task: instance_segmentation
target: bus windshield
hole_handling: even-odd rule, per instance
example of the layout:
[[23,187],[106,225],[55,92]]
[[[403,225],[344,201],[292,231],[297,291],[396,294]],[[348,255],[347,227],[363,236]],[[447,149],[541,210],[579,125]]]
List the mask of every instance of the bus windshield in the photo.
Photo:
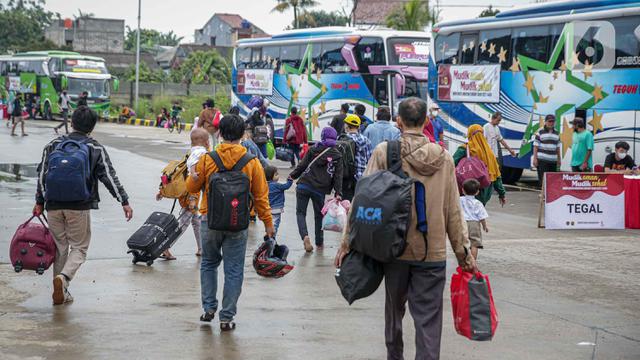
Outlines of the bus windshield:
[[82,73],[108,74],[108,71],[103,61],[98,61],[78,59],[63,59],[63,71],[67,72]]
[[108,80],[102,79],[86,79],[68,78],[68,90],[71,95],[80,95],[83,91],[87,91],[89,98],[107,98],[110,94],[110,88]]
[[425,38],[391,38],[387,40],[388,48],[389,65],[425,66],[427,66],[429,61],[429,41]]

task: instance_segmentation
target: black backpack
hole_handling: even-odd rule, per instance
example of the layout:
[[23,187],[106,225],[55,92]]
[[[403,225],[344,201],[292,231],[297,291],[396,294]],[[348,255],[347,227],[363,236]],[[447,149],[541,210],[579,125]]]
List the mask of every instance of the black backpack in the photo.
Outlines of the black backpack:
[[401,255],[406,247],[406,239],[411,220],[412,192],[416,180],[409,178],[402,169],[400,146],[400,141],[389,141],[387,147],[387,169],[362,178],[357,182],[349,220],[350,228],[349,240],[351,248],[381,262],[390,262]]
[[343,170],[343,179],[349,179],[353,180],[356,173],[356,164],[355,155],[357,150],[357,146],[356,142],[347,135],[343,134],[338,137],[338,141],[336,143],[336,147],[340,152],[342,156]]
[[230,170],[226,168],[217,152],[214,151],[209,154],[218,167],[218,171],[210,176],[209,181],[208,204],[208,211],[207,215],[208,225],[210,229],[221,231],[240,231],[248,228],[250,219],[250,209],[252,205],[252,198],[250,190],[250,178],[241,170],[256,157],[247,153],[240,159],[236,163]]
[[269,140],[269,130],[267,126],[268,125],[258,125],[260,126],[255,126],[253,129],[253,140],[256,144],[261,145],[266,144]]

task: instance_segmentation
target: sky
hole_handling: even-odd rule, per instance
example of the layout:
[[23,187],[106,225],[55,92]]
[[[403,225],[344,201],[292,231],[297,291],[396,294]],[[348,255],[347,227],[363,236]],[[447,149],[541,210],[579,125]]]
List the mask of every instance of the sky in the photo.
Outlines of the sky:
[[[239,14],[267,32],[271,34],[280,32],[292,22],[293,16],[292,11],[282,13],[274,13],[270,11],[277,2],[275,0],[142,0],[142,6],[141,27],[146,28],[151,28],[164,32],[172,30],[177,34],[184,37],[183,42],[192,42],[194,30],[203,26],[214,13],[235,13]],[[73,18],[74,14],[78,15],[78,8],[84,13],[94,13],[95,17],[125,19],[125,24],[135,29],[137,25],[137,0],[46,0],[46,8],[51,11],[60,13],[62,18]],[[440,4],[443,6],[441,20],[451,20],[464,19],[476,17],[488,4],[488,0],[440,0]],[[328,11],[346,9],[350,0],[319,0],[320,5],[315,8]],[[532,0],[496,0],[489,2],[495,6],[506,6],[505,10],[514,5],[523,5],[533,2]],[[465,7],[447,7],[447,5],[459,5],[463,3]],[[432,5],[437,1],[431,0]]]

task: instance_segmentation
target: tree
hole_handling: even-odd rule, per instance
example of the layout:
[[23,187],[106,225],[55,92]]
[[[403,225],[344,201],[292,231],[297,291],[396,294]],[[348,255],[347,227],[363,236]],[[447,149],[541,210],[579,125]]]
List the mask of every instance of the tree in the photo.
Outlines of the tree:
[[194,84],[229,84],[231,80],[231,68],[227,60],[214,50],[208,51],[198,51],[190,53],[186,60],[176,69],[173,69],[170,74],[170,79],[175,82]]
[[[149,82],[153,83],[164,82],[168,80],[168,76],[161,70],[154,70],[150,69],[146,62],[141,61],[140,63],[139,82]],[[135,63],[130,64],[124,74],[124,79],[127,81],[134,82],[136,77],[136,68]]]
[[[306,11],[298,16],[298,28],[310,28],[328,26],[343,26],[349,23],[349,19],[347,16],[343,15],[336,11],[332,12],[328,12],[323,10],[317,11],[311,10],[313,11]],[[295,26],[295,23],[292,25]]]
[[318,2],[314,0],[277,0],[278,4],[270,12],[278,12],[283,13],[291,8],[293,9],[294,21],[294,28],[299,28],[298,19],[298,11],[313,7],[318,5]]
[[74,17],[76,20],[81,19],[87,19],[94,18],[95,16],[95,14],[90,12],[82,12],[82,10],[80,9],[78,9],[78,15],[74,15]]
[[[167,33],[162,33],[153,29],[140,29],[140,41],[141,51],[145,52],[156,53],[156,46],[177,46],[184,37],[178,37],[172,30]],[[124,46],[127,51],[135,51],[137,39],[137,29],[133,29],[127,26]]]
[[493,5],[489,5],[487,9],[485,9],[480,13],[479,17],[493,17],[497,15],[500,11],[501,10],[495,9],[491,6]]
[[405,30],[422,31],[427,24],[434,21],[435,19],[429,7],[429,0],[411,0],[398,6],[387,16],[386,21],[388,27],[398,30]]
[[57,49],[58,47],[50,41],[45,39],[44,33],[46,28],[51,25],[55,17],[60,15],[44,9],[45,0],[10,0],[4,5],[0,1],[0,52],[13,51],[41,50],[46,49]]

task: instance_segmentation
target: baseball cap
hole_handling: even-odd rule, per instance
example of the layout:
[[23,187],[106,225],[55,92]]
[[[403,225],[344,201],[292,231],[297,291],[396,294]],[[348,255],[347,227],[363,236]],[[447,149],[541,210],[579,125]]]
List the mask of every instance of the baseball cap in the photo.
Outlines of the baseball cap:
[[358,126],[358,128],[361,124],[361,121],[359,117],[357,115],[353,114],[349,114],[345,117],[344,122],[345,123],[352,126]]

